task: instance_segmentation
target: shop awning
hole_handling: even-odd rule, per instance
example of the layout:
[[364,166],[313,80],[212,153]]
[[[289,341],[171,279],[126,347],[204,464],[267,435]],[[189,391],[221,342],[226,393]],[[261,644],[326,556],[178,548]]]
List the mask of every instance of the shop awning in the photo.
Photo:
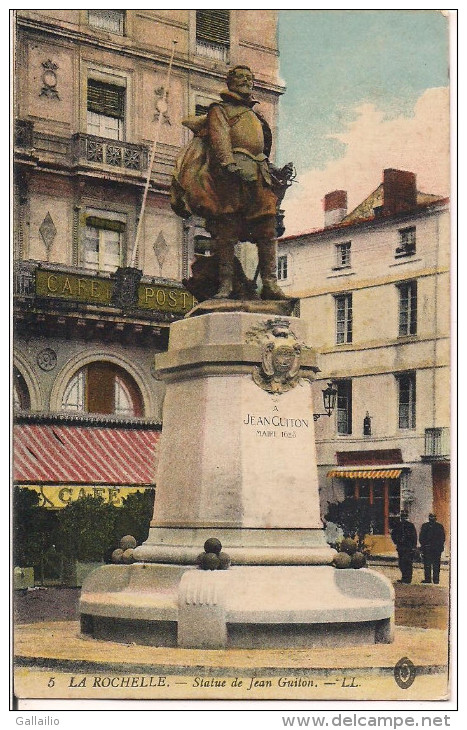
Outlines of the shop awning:
[[160,436],[160,431],[143,429],[48,425],[35,425],[22,424],[14,426],[13,441],[13,478],[16,483],[80,484],[135,485],[154,485],[156,466],[156,444]]
[[394,479],[399,478],[402,472],[402,468],[384,469],[349,469],[333,469],[327,473],[327,477],[334,477],[352,479]]

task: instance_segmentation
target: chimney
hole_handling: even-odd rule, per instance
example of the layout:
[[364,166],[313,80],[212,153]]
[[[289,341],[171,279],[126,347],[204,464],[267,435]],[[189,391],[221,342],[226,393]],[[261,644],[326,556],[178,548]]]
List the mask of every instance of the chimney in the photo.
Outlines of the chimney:
[[414,173],[406,171],[393,169],[385,169],[383,179],[383,207],[384,215],[392,215],[410,211],[416,208],[417,203],[416,176]]
[[324,200],[324,226],[327,227],[340,223],[347,213],[347,192],[343,190],[336,190],[325,195]]

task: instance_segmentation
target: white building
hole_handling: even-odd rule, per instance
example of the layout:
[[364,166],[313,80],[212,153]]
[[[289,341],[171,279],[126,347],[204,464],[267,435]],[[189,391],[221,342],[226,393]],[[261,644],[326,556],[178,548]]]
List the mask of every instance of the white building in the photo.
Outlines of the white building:
[[314,386],[314,410],[323,412],[322,391],[329,380],[338,388],[336,407],[331,417],[321,416],[316,424],[322,515],[326,514],[327,504],[352,496],[374,505],[372,551],[381,553],[395,550],[389,535],[392,524],[404,506],[418,529],[432,510],[448,530],[449,526],[450,496],[449,476],[450,372],[450,323],[449,288],[450,226],[448,200],[418,192],[414,173],[387,169],[382,184],[348,215],[345,191],[335,191],[325,196],[325,228],[285,238],[280,241],[278,268],[280,284],[288,294],[300,298],[300,312],[312,325],[312,343],[320,354],[320,374]]

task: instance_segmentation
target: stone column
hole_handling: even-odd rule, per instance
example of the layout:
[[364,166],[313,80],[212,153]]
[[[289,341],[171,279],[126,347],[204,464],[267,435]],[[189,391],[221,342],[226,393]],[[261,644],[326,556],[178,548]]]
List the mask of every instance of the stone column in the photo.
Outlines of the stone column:
[[193,564],[208,537],[218,537],[235,564],[325,564],[331,562],[334,552],[326,545],[320,517],[314,429],[310,382],[318,370],[314,351],[307,344],[306,323],[296,318],[237,312],[218,312],[186,319],[172,324],[168,352],[156,356],[156,371],[167,387],[163,411],[163,428],[160,446],[154,516],[147,542],[135,550],[136,559],[148,562]]

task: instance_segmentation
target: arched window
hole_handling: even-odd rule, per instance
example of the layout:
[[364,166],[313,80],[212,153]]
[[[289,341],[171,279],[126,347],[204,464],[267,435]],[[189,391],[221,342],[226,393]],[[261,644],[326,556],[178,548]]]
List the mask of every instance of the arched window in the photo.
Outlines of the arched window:
[[65,391],[62,404],[66,410],[75,411],[85,411],[85,369],[82,369],[75,374],[69,382]]
[[134,379],[122,368],[111,363],[99,361],[88,364],[79,370],[71,379],[66,387],[62,401],[62,409],[70,411],[99,414],[110,414],[131,417],[144,415],[143,403],[140,391]]
[[30,395],[24,378],[17,368],[15,366],[13,374],[13,400],[14,410],[30,410]]

